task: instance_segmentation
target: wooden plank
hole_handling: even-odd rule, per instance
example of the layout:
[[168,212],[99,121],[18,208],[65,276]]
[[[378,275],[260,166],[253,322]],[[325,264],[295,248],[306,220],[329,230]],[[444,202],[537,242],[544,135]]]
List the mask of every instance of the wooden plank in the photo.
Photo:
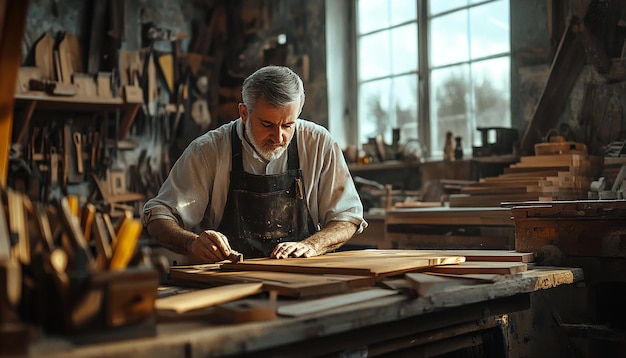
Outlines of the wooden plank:
[[469,279],[481,281],[484,283],[492,283],[499,282],[515,277],[515,275],[495,274],[453,274],[437,273],[429,272],[428,274],[430,275],[444,277],[460,278],[465,279]]
[[478,195],[483,195],[506,194],[514,194],[525,193],[529,191],[526,186],[516,186],[505,186],[483,187],[469,187],[461,188],[460,192],[463,194]]
[[465,256],[465,262],[475,261],[492,262],[517,262],[528,263],[534,261],[534,254],[530,252],[520,252],[505,250],[422,250],[435,255]]
[[433,256],[417,250],[403,250],[379,252],[380,250],[361,250],[338,252],[307,258],[291,258],[278,260],[274,259],[264,258],[245,260],[238,263],[223,263],[220,268],[227,270],[251,270],[274,271],[322,274],[358,275],[363,276],[390,276],[438,265],[453,264],[463,262],[466,258],[459,256]]
[[414,224],[437,225],[496,225],[513,226],[511,219],[510,209],[495,207],[467,207],[463,208],[445,207],[436,207],[432,208],[423,208],[401,209],[391,210],[386,213],[386,224]]
[[189,311],[208,307],[235,300],[262,292],[262,283],[242,283],[200,290],[192,292],[180,294],[168,297],[156,299],[155,306],[156,310],[172,311],[179,313],[183,313]]
[[525,168],[518,168],[512,167],[504,168],[503,172],[505,176],[509,177],[520,176],[543,176],[556,175],[560,171],[566,171],[570,169],[569,166],[559,166],[555,167],[547,167],[531,168],[533,167]]
[[490,188],[499,187],[506,187],[514,185],[515,186],[524,186],[526,187],[532,185],[537,185],[539,179],[518,178],[520,180],[510,181],[505,181],[499,180],[491,181],[487,181],[476,183],[471,186],[473,188],[482,188],[486,187]]
[[427,297],[444,289],[451,287],[456,287],[469,285],[482,284],[486,281],[470,278],[461,278],[460,275],[446,277],[424,273],[408,273],[404,275],[411,289],[412,288],[420,297]]
[[536,181],[545,179],[545,175],[538,175],[518,176],[514,176],[503,175],[496,177],[489,177],[481,179],[480,183],[489,184],[502,184],[507,185],[516,184],[522,182],[526,182],[531,180],[536,182]]
[[375,282],[374,278],[370,276],[338,275],[332,274],[316,275],[286,272],[242,271],[220,271],[217,265],[198,265],[190,266],[169,267],[169,279],[175,282],[190,281],[214,284],[221,284],[258,282],[263,283],[264,291],[276,291],[279,295],[293,297],[306,297],[311,296],[343,293],[357,288],[373,286]]
[[402,202],[396,203],[393,205],[397,208],[424,208],[439,207],[443,206],[441,202],[428,202],[416,201],[412,201],[410,202]]
[[351,293],[313,300],[278,307],[277,312],[279,315],[293,317],[298,317],[323,311],[352,304],[366,301],[387,296],[396,295],[398,291],[378,288],[373,288],[362,291],[359,291]]
[[513,274],[523,272],[527,270],[527,264],[519,262],[496,262],[474,261],[469,261],[454,265],[450,265],[433,267],[428,269],[428,272],[456,274]]
[[587,155],[575,154],[565,154],[561,155],[549,155],[529,156],[521,157],[520,163],[510,165],[511,168],[523,168],[528,167],[535,168],[556,167],[561,166],[574,167],[578,167],[585,163],[589,162]]
[[485,195],[475,196],[464,194],[454,194],[450,195],[449,202],[450,207],[469,207],[484,206],[488,207],[493,206],[500,206],[502,202],[517,201],[521,201],[540,200],[545,194],[534,192],[528,192],[530,193],[514,194],[509,194]]

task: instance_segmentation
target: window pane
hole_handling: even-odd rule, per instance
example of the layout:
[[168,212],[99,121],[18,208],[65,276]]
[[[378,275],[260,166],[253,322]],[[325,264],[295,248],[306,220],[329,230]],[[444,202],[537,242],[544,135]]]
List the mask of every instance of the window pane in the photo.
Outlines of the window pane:
[[359,80],[366,80],[386,76],[391,74],[389,36],[389,31],[384,31],[370,35],[362,36],[359,40]]
[[467,147],[468,129],[468,103],[467,105],[469,86],[469,65],[459,65],[431,71],[431,78],[431,145],[430,152],[434,155],[441,155],[445,141],[445,135],[447,131],[452,131],[453,135],[463,137],[463,145]]
[[[418,124],[417,120],[418,116],[418,90],[417,84],[418,82],[417,75],[406,75],[397,77],[393,79],[393,94],[392,98],[394,111],[393,116],[392,128],[400,128],[400,142],[403,143],[410,139],[418,138]],[[390,129],[385,131],[385,139],[388,144],[392,144],[392,130]]]
[[429,0],[428,5],[429,15],[435,15],[447,11],[465,6],[468,4],[468,0]]
[[511,124],[510,111],[510,57],[504,57],[495,59],[477,62],[472,65],[474,104],[476,122],[474,145],[481,146],[482,142],[480,135],[476,128],[481,127],[501,127],[510,128]]
[[391,7],[392,5],[391,14],[391,21],[390,25],[392,26],[409,21],[417,19],[417,7],[416,9],[417,0],[391,0]]
[[411,71],[417,71],[418,60],[417,39],[417,23],[407,25],[392,29],[391,32],[391,37],[393,56],[393,73],[396,74],[405,73]]
[[386,128],[390,127],[390,110],[391,81],[390,78],[366,83],[360,85],[359,90],[359,138],[360,144],[366,143],[369,137],[374,137],[380,133],[384,133]]
[[468,40],[467,29],[467,11],[460,11],[432,19],[430,29],[431,59],[431,66],[435,67],[469,60]]
[[509,11],[509,5],[508,1],[498,1],[470,8],[470,19],[471,58],[473,59],[509,52],[510,46]]
[[362,34],[389,27],[388,18],[389,20],[389,0],[357,0],[358,24],[358,33]]

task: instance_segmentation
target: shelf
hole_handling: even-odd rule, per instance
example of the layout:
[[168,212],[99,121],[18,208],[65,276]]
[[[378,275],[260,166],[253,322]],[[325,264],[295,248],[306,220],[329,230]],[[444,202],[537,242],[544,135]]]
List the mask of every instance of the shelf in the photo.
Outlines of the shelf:
[[[24,117],[19,121],[14,121],[19,132],[16,142],[20,142],[26,133],[28,127],[33,114],[35,110],[64,111],[99,112],[113,112],[120,109],[124,114],[120,127],[119,140],[124,140],[142,103],[130,103],[125,101],[120,97],[111,98],[88,96],[52,96],[48,95],[44,92],[38,92],[34,91],[32,92],[15,94],[15,105],[16,109],[24,109]],[[17,126],[18,122],[21,126]]]

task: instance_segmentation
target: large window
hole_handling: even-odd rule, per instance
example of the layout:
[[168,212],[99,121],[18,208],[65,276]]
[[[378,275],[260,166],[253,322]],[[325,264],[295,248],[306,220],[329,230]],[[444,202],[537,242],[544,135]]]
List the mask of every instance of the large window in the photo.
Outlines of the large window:
[[[456,136],[460,136],[466,153],[471,153],[471,148],[482,144],[478,127],[510,127],[510,69],[509,0],[483,1],[471,0],[356,0],[357,17],[358,107],[359,140],[361,145],[381,133],[389,143],[393,128],[400,128],[402,142],[415,137],[427,145],[430,155],[436,158],[441,156],[446,132],[451,131]],[[418,91],[422,88],[428,89],[424,94]]]
[[358,100],[359,134],[358,138],[360,145],[381,134],[387,143],[391,143],[393,128],[401,129],[400,138],[417,138],[418,112],[418,47],[417,4],[416,0],[357,0],[358,68],[357,78],[358,82]]

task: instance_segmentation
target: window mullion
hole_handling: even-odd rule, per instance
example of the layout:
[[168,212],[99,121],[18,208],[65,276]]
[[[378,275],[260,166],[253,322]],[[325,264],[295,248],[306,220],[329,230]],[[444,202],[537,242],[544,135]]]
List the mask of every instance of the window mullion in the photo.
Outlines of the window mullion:
[[419,82],[418,89],[419,102],[418,113],[418,136],[420,141],[424,144],[426,148],[430,148],[430,119],[430,88],[429,49],[428,38],[429,34],[428,9],[428,0],[416,0],[418,8],[418,81]]

